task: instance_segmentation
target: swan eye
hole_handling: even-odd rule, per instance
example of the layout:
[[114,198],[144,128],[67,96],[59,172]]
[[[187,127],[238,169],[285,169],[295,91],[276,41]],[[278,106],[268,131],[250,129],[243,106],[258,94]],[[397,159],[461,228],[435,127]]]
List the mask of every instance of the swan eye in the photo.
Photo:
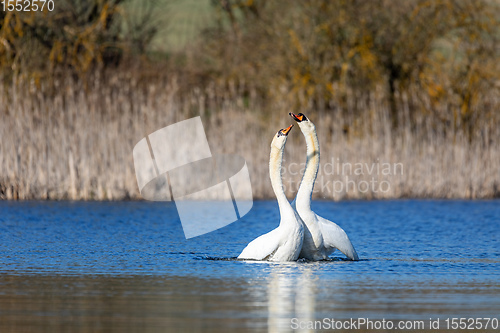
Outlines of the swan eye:
[[291,129],[292,129],[293,125],[293,124],[288,127],[289,128],[281,129],[278,133],[278,137],[281,136],[287,136]]
[[300,121],[306,121],[309,119],[302,113],[300,113],[297,115]]

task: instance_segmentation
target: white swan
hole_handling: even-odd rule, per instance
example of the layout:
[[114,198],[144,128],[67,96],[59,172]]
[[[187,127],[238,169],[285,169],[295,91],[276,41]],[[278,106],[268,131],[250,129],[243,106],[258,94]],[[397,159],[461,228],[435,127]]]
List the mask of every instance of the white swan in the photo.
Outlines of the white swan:
[[275,229],[257,238],[248,244],[238,257],[240,259],[247,259],[277,261],[294,261],[298,259],[302,247],[304,231],[303,224],[299,216],[292,207],[286,197],[283,187],[281,176],[281,169],[284,147],[286,142],[287,136],[293,125],[281,130],[274,136],[271,146],[270,160],[269,165],[271,184],[278,201],[279,209],[281,218],[279,226]]
[[307,150],[307,157],[305,171],[295,199],[293,204],[305,225],[304,232],[304,242],[300,257],[310,260],[322,260],[327,258],[335,249],[339,250],[352,260],[358,260],[359,258],[356,251],[344,230],[336,224],[314,213],[311,208],[311,198],[319,167],[320,154],[319,149],[319,144],[315,126],[306,116],[301,113],[297,115],[290,113],[290,115],[298,124],[305,138]]

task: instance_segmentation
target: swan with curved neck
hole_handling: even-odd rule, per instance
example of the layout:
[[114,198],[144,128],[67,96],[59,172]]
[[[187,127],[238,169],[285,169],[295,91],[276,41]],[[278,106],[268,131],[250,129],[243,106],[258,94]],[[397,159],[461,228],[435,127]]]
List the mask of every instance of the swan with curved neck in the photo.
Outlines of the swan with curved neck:
[[294,210],[287,199],[284,191],[281,176],[281,168],[283,157],[283,153],[286,142],[287,136],[293,125],[281,130],[274,136],[271,146],[270,160],[269,165],[270,177],[273,190],[277,198],[281,218],[279,226],[275,229],[257,238],[248,244],[238,257],[240,259],[266,260],[273,261],[293,261],[298,259],[303,243],[304,227],[299,215]]
[[305,225],[303,246],[299,257],[311,260],[320,260],[327,259],[329,255],[337,249],[339,250],[352,260],[358,260],[359,258],[356,251],[344,230],[335,223],[317,215],[312,211],[311,206],[312,193],[317,176],[319,167],[320,155],[319,144],[315,126],[306,116],[301,113],[297,115],[290,113],[289,115],[297,122],[305,138],[306,144],[307,157],[305,171],[295,199],[292,204],[303,221]]

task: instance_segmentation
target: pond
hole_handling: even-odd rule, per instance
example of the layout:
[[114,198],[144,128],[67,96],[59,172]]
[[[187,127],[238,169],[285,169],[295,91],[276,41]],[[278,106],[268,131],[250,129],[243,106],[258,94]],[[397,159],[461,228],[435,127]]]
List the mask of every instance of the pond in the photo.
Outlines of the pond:
[[[453,318],[496,318],[497,328],[500,313],[500,201],[483,201],[400,200],[396,201],[313,201],[313,208],[318,214],[337,223],[347,232],[361,259],[356,262],[347,261],[341,252],[333,253],[330,261],[280,263],[241,261],[234,259],[251,240],[277,226],[280,220],[276,201],[256,201],[251,211],[240,220],[214,232],[186,240],[174,203],[130,202],[51,202],[37,201],[15,202],[0,201],[0,332],[90,332],[107,331],[176,332],[267,331],[274,332],[327,329],[338,321],[344,324],[340,330],[371,330],[366,321],[379,326],[383,319],[393,325],[425,322],[425,329],[432,329],[431,322],[439,319],[439,328],[446,329]],[[360,322],[366,325],[350,326],[349,321]]]

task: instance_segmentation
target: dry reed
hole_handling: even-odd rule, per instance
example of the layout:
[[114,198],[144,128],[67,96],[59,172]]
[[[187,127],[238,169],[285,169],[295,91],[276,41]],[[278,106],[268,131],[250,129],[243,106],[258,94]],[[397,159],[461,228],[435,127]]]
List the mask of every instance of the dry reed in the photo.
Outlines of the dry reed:
[[[201,114],[212,153],[236,153],[244,157],[248,164],[255,199],[274,197],[268,178],[268,164],[269,144],[276,131],[294,122],[288,116],[289,111],[300,112],[284,104],[271,106],[258,99],[251,89],[243,84],[220,85],[213,83],[204,88],[196,88],[182,93],[175,78],[155,79],[144,85],[125,73],[103,80],[97,77],[87,86],[68,77],[55,83],[57,93],[49,94],[16,81],[0,93],[0,199],[40,199],[103,200],[140,199],[132,159],[132,148],[144,136],[160,128]],[[400,127],[394,130],[390,125],[389,107],[380,93],[375,92],[361,102],[352,93],[345,104],[347,109],[328,111],[311,107],[304,111],[316,124],[321,148],[321,169],[314,197],[337,200],[365,198],[369,199],[410,197],[423,198],[498,198],[500,179],[500,127],[497,120],[482,130],[480,137],[471,141],[458,130],[452,130],[424,114],[410,121],[408,114],[414,95],[401,98]],[[294,128],[286,148],[284,178],[287,193],[292,196],[300,180],[300,163],[305,162],[305,144],[299,129]],[[364,168],[362,174],[338,172],[338,168],[349,163],[353,168],[358,162],[381,168],[385,162],[402,169],[388,174]],[[363,103],[355,107],[367,110],[363,119],[359,119],[348,109],[356,103]],[[386,181],[382,192],[380,187],[364,191],[366,183]],[[498,100],[492,99],[491,105],[498,107]],[[350,125],[350,133],[345,133],[346,124]]]

